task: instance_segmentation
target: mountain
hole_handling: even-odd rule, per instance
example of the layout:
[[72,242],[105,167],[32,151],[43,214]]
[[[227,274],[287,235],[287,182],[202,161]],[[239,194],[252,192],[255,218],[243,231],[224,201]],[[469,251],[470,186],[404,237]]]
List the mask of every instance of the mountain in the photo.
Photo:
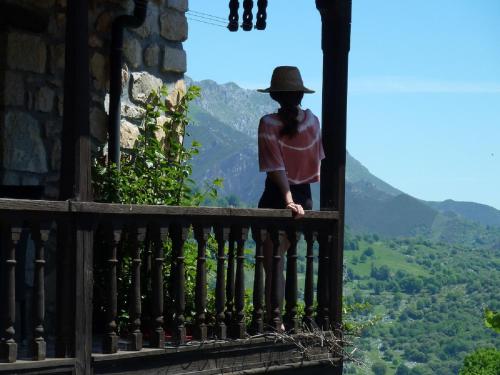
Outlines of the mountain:
[[[236,196],[247,205],[256,206],[264,185],[265,174],[259,172],[258,165],[256,133],[260,117],[267,113],[274,112],[277,107],[269,96],[238,87],[235,83],[218,84],[210,79],[197,82],[188,82],[201,87],[202,97],[196,100],[191,107],[191,115],[194,124],[189,128],[189,138],[198,141],[202,144],[200,154],[193,159],[193,179],[199,182],[220,177],[224,179],[224,189],[220,194]],[[375,233],[387,236],[409,236],[420,234],[444,241],[465,240],[471,243],[489,241],[497,232],[491,233],[481,227],[487,225],[500,227],[500,211],[488,206],[470,202],[456,202],[449,200],[442,202],[427,202],[408,195],[375,176],[361,163],[348,153],[346,169],[346,223],[352,230]],[[313,184],[313,201],[319,203],[319,184]]]

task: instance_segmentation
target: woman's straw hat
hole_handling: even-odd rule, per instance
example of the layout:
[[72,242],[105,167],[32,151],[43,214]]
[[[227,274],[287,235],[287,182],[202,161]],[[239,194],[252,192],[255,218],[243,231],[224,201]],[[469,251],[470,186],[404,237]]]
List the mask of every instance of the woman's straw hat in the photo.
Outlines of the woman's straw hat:
[[295,91],[307,93],[314,93],[314,91],[307,88],[303,85],[303,81],[300,72],[298,68],[293,66],[279,66],[274,69],[272,76],[270,88],[264,89],[258,89],[257,91],[265,93],[278,92],[295,92]]

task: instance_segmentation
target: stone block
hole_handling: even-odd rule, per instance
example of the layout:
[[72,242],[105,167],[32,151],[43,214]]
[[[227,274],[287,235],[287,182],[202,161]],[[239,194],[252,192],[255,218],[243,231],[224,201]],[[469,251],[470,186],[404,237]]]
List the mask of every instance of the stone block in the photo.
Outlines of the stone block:
[[96,52],[92,57],[90,62],[90,66],[94,85],[96,89],[102,89],[106,88],[107,84],[107,61],[105,57],[101,54]]
[[3,103],[7,106],[23,106],[25,102],[25,88],[24,81],[21,75],[10,71],[5,72],[5,81],[3,89],[0,93],[0,103]]
[[50,166],[53,171],[58,171],[60,170],[61,160],[61,155],[62,157],[61,150],[61,140],[59,139],[55,139],[53,145],[52,144],[52,149],[50,153]]
[[90,125],[90,132],[92,136],[98,140],[102,144],[106,142],[107,138],[107,123],[108,117],[106,113],[102,110],[94,106],[90,111],[89,119]]
[[140,72],[136,73],[132,73],[131,96],[132,99],[139,102],[145,102],[149,95],[153,90],[157,90],[162,87],[163,83],[161,79],[154,76],[146,72]]
[[14,111],[10,111],[6,113],[4,127],[2,136],[3,144],[3,168],[15,171],[23,171],[37,173],[43,173],[47,172],[47,168],[46,151],[41,136],[40,128],[38,122],[30,115],[22,112]]
[[183,79],[179,79],[181,80],[178,80],[174,83],[168,85],[168,95],[167,99],[172,106],[176,105],[178,102],[180,97],[184,96],[187,90],[186,87],[185,81]]
[[161,29],[160,33],[162,37],[168,40],[173,41],[177,41],[182,42],[187,40],[188,34],[188,25],[187,20],[184,14],[178,11],[172,9],[168,9],[167,11],[163,13],[160,19]]
[[168,72],[183,73],[187,71],[187,62],[186,53],[183,49],[167,46],[165,46],[162,70]]
[[147,14],[145,21],[141,27],[134,29],[130,30],[137,34],[143,38],[146,38],[154,34],[159,34],[159,11],[157,6],[153,2],[149,2]]
[[62,122],[61,120],[57,121],[53,120],[50,120],[45,123],[45,127],[44,135],[45,133],[45,138],[49,139],[53,139],[60,138],[62,131]]
[[140,43],[137,39],[132,37],[128,37],[125,41],[123,47],[124,56],[129,65],[133,68],[137,68],[141,65],[142,61],[142,47]]
[[134,145],[137,139],[140,134],[138,127],[129,122],[125,120],[121,120],[120,137],[120,144],[122,148],[127,149],[131,149]]
[[144,61],[146,66],[150,67],[159,65],[159,59],[160,49],[157,44],[153,44],[145,49],[144,54]]
[[34,35],[16,32],[12,32],[8,34],[7,41],[7,50],[6,54],[7,64],[9,68],[37,73],[45,73],[46,69],[47,55],[47,47],[45,42],[39,37]]
[[36,110],[47,113],[51,112],[54,108],[54,104],[55,94],[53,90],[47,87],[42,87],[36,92],[35,106]]
[[103,41],[100,39],[96,33],[92,33],[89,37],[89,46],[92,48],[99,48],[103,47]]
[[121,108],[121,115],[127,119],[133,122],[139,122],[141,121],[145,114],[145,110],[143,108],[127,103],[122,103]]
[[188,9],[188,0],[167,0],[166,3],[167,7],[170,8],[175,9],[181,12],[186,12]]
[[65,64],[65,45],[63,44],[59,44],[50,47],[50,68],[52,73],[55,73],[60,70],[64,70]]
[[103,33],[110,33],[113,20],[113,15],[109,12],[107,11],[102,13],[98,16],[96,21],[95,28],[98,32]]

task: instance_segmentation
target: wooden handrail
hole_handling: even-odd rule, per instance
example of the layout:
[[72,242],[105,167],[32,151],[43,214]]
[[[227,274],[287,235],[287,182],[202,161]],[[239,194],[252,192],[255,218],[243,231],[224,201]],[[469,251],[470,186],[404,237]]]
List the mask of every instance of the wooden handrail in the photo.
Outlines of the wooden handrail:
[[[291,210],[284,209],[231,208],[211,207],[195,206],[197,207],[184,206],[147,205],[131,204],[98,203],[98,202],[55,201],[33,200],[0,198],[0,211],[43,212],[43,211],[60,213],[64,212],[83,213],[92,213],[102,215],[158,215],[173,216],[218,217],[248,218],[259,219],[273,218],[280,219],[288,219],[292,218]],[[305,216],[299,220],[308,221],[309,219],[316,220],[336,220],[340,217],[337,211],[306,211]]]

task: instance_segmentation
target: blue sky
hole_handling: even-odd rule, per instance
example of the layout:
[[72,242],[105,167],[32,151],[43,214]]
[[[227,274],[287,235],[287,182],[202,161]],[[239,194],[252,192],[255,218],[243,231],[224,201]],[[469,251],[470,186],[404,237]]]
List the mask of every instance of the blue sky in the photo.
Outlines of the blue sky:
[[[348,150],[374,174],[398,188],[418,198],[429,200],[450,199],[483,203],[500,208],[500,0],[383,0],[353,0],[353,16],[349,76],[348,121]],[[297,65],[301,70],[306,85],[318,91],[306,97],[304,105],[321,114],[321,95],[322,57],[320,46],[320,19],[313,0],[269,0],[267,30],[231,33],[222,27],[194,21],[196,11],[224,18],[228,15],[228,0],[190,0],[189,40],[184,44],[188,54],[188,75],[197,80],[209,78],[221,83],[232,81],[246,88],[267,87],[272,69],[278,65]],[[204,17],[197,20],[212,22]]]

